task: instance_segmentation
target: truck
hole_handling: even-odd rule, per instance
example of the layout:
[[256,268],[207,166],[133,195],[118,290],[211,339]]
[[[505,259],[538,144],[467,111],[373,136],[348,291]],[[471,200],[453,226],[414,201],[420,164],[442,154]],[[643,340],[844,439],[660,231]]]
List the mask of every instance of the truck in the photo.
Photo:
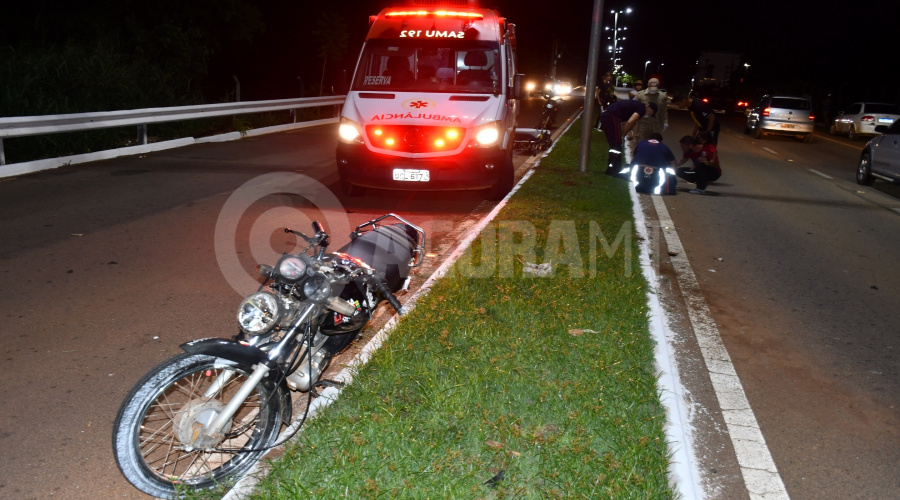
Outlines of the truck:
[[742,57],[739,53],[708,51],[703,51],[698,58],[694,81],[696,83],[701,82],[714,84],[727,87],[737,83],[735,80],[735,73],[739,70],[743,70],[742,61]]
[[368,188],[411,191],[478,190],[491,200],[500,200],[512,189],[514,178],[513,153],[522,77],[516,73],[515,27],[495,10],[480,8],[474,0],[439,1],[418,0],[404,6],[386,8],[370,18],[370,27],[362,48],[341,114],[336,158],[342,191],[348,196],[362,196]]
[[738,99],[737,90],[741,81],[740,76],[743,69],[743,60],[740,54],[731,52],[703,51],[698,58],[692,88],[691,95],[711,104],[714,109],[730,113],[736,109]]

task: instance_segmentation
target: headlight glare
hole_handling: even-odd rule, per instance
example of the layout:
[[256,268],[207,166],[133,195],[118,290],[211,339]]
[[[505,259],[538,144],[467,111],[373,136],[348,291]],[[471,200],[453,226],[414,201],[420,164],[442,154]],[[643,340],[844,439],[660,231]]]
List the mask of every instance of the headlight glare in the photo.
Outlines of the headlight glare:
[[499,139],[499,131],[496,124],[491,124],[484,127],[476,133],[476,140],[480,146],[490,146],[497,143]]
[[353,143],[362,143],[361,129],[357,123],[343,118],[339,126],[339,136],[344,142]]

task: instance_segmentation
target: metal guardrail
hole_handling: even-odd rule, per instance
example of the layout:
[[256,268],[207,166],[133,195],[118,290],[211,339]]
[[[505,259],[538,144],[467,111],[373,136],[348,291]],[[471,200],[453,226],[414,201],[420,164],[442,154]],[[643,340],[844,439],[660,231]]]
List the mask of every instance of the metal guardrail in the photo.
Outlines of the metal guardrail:
[[7,138],[138,125],[138,143],[147,144],[146,129],[147,124],[206,118],[240,114],[244,114],[327,106],[342,106],[346,96],[327,96],[321,97],[227,103],[174,107],[152,108],[120,111],[17,117],[0,117],[0,166],[5,164],[3,145],[3,139]]

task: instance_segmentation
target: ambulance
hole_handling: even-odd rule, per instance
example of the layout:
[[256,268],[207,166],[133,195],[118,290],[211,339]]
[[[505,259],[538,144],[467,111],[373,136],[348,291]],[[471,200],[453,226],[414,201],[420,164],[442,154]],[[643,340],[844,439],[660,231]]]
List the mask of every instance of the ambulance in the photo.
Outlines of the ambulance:
[[336,157],[343,192],[349,196],[360,196],[369,188],[412,191],[479,190],[489,199],[502,199],[512,188],[514,177],[512,158],[521,76],[516,74],[515,27],[495,10],[479,8],[473,1],[439,2],[418,0],[407,6],[383,9],[378,15],[370,17],[370,26],[342,111]]

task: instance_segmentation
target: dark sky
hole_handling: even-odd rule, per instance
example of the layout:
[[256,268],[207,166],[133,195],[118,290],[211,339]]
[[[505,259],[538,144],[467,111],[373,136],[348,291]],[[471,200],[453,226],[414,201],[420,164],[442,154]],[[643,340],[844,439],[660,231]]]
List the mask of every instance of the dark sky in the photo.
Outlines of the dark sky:
[[[612,27],[613,17],[608,11],[632,7],[632,13],[619,16],[619,25],[628,26],[627,39],[622,43],[625,72],[642,75],[645,61],[651,59],[650,70],[664,62],[662,74],[673,85],[691,77],[693,64],[702,50],[740,52],[749,65],[748,80],[753,76],[764,77],[765,81],[815,80],[884,78],[898,74],[896,52],[887,50],[888,42],[900,27],[900,3],[878,0],[874,1],[794,0],[739,2],[724,0],[697,0],[682,2],[664,2],[649,0],[603,1],[603,25]],[[586,64],[593,4],[590,0],[554,0],[544,9],[526,9],[521,2],[513,0],[496,0],[498,8],[519,25],[520,38],[528,40],[523,46],[535,51],[542,50],[539,45],[532,49],[532,35],[550,46],[555,35],[570,49],[571,72]],[[604,34],[602,62],[608,67],[609,55],[604,49],[609,43]],[[520,58],[527,59],[527,55],[520,52]]]
[[[831,86],[862,99],[865,92],[889,94],[894,101],[900,100],[900,85],[893,81],[899,73],[896,50],[888,50],[889,42],[900,31],[900,3],[887,0],[853,1],[818,0],[758,0],[751,2],[734,2],[726,0],[703,0],[664,2],[656,0],[603,0],[602,24],[612,27],[613,19],[610,10],[632,8],[632,13],[619,16],[619,25],[628,26],[627,39],[622,43],[624,71],[642,76],[645,60],[651,60],[648,70],[651,74],[659,68],[666,87],[677,88],[688,86],[701,50],[739,52],[749,66],[746,82],[766,91],[803,90],[810,93],[832,92]],[[518,27],[520,69],[528,73],[549,74],[554,40],[564,49],[557,74],[583,84],[587,68],[593,6],[592,0],[552,0],[541,2],[514,0],[482,0],[482,6],[496,8]],[[341,11],[354,30],[365,32],[368,15],[377,13],[381,8],[399,2],[348,0],[343,2]],[[600,70],[610,69],[607,34],[602,31]],[[350,52],[358,52],[358,46],[352,46]]]
[[[642,77],[646,60],[651,60],[647,73],[660,72],[665,89],[686,89],[694,73],[694,65],[702,51],[726,51],[740,53],[749,67],[745,84],[760,92],[793,92],[814,95],[835,92],[839,102],[865,99],[899,101],[897,50],[900,22],[900,2],[889,0],[761,0],[738,2],[726,0],[699,0],[664,2],[657,0],[603,0],[601,25],[612,26],[611,10],[632,9],[632,13],[620,15],[618,24],[629,27],[622,55],[625,72]],[[401,5],[405,0],[242,0],[259,11],[266,31],[253,41],[217,50],[207,79],[212,86],[231,87],[235,75],[241,80],[244,100],[296,97],[302,92],[317,92],[324,64],[317,54],[315,32],[323,11],[337,12],[345,20],[350,38],[343,60],[329,60],[325,66],[325,89],[336,81],[336,70],[345,69],[351,73],[368,26],[368,17],[391,5]],[[483,7],[496,8],[518,28],[520,72],[549,75],[554,42],[562,49],[557,75],[576,84],[583,84],[588,66],[593,0],[481,0]],[[135,18],[162,17],[174,14],[154,4],[120,0],[69,0],[61,5],[80,13],[108,4]],[[43,0],[34,4],[18,3],[20,13],[28,13],[21,19],[12,19],[12,25],[30,26],[43,17],[61,10],[53,5],[62,0]],[[607,33],[601,29],[600,73],[610,68]],[[151,47],[156,41],[152,37],[142,43]],[[110,25],[123,25],[113,18]]]

